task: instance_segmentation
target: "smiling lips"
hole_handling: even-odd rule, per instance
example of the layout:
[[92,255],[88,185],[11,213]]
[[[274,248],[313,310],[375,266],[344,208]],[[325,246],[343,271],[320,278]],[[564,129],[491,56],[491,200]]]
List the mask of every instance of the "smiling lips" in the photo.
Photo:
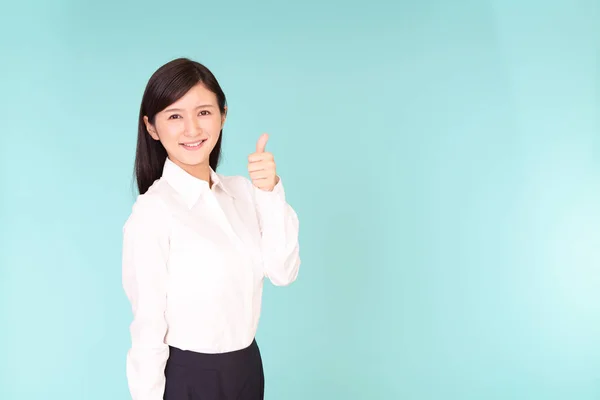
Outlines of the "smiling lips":
[[208,139],[203,139],[195,142],[185,143],[181,143],[180,145],[189,150],[196,150],[202,147],[202,146],[206,141]]

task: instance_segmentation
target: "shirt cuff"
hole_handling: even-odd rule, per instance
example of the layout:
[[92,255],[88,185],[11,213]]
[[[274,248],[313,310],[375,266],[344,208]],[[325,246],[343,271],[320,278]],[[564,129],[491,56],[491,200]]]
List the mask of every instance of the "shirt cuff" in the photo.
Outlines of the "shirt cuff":
[[279,182],[275,186],[272,191],[266,191],[253,186],[255,191],[256,199],[259,206],[269,204],[269,202],[277,201],[280,202],[285,202],[285,192],[282,180],[279,176]]

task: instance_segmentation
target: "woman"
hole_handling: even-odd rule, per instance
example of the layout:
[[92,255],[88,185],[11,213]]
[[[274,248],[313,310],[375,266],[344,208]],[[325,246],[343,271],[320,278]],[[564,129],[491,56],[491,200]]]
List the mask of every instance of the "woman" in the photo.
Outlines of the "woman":
[[273,155],[265,151],[268,135],[258,138],[256,149],[248,158],[249,179],[239,176],[224,176],[216,172],[221,150],[222,134],[227,112],[226,98],[215,77],[205,66],[187,59],[176,59],[159,68],[151,77],[144,93],[140,110],[135,167],[136,178],[140,194],[123,229],[123,286],[133,310],[131,333],[132,345],[127,356],[127,379],[133,400],[234,399],[263,399],[264,379],[261,356],[255,338],[259,318],[264,276],[276,285],[288,285],[296,279],[299,267],[298,220],[295,212],[286,202],[282,182],[277,175]]

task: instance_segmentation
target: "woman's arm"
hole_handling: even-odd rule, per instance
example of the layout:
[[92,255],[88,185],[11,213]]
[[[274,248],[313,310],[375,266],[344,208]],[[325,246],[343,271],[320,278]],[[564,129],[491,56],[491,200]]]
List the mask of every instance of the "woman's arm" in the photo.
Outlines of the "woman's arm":
[[301,262],[299,254],[299,221],[296,213],[286,201],[284,187],[281,178],[271,192],[252,187],[262,239],[261,243],[265,276],[269,278],[275,286],[287,286],[296,280]]
[[164,371],[169,352],[164,340],[167,329],[165,317],[168,247],[168,225],[165,214],[161,209],[160,199],[146,195],[138,197],[131,214],[123,229],[123,248],[122,271],[123,287],[132,307],[133,320],[130,326],[131,340],[132,345],[127,355],[126,371],[130,392],[133,400],[156,400],[163,399],[165,383]]

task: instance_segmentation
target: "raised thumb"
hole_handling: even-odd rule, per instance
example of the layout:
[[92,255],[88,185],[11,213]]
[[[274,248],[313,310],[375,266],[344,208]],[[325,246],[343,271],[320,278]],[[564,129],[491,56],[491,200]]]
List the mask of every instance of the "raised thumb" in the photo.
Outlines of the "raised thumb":
[[265,152],[266,145],[269,138],[269,135],[265,133],[266,134],[261,135],[261,136],[258,140],[256,146],[256,152],[261,153]]

